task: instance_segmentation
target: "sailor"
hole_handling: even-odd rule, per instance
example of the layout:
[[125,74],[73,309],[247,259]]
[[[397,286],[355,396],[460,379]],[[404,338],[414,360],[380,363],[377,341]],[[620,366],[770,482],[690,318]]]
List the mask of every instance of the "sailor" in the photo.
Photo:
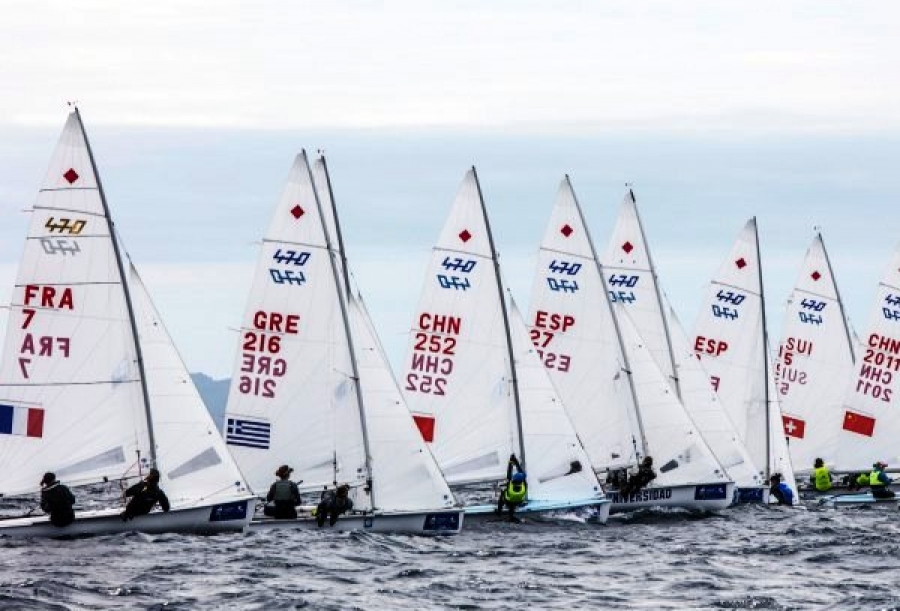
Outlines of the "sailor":
[[272,484],[267,495],[267,503],[273,503],[264,507],[264,514],[278,519],[297,519],[296,507],[300,502],[300,494],[296,483],[289,479],[293,469],[287,465],[282,465],[276,470],[275,474],[279,479]]
[[321,499],[316,509],[316,520],[319,527],[323,526],[327,516],[330,526],[334,526],[340,515],[351,510],[353,506],[353,502],[349,497],[349,485],[343,484],[335,490],[327,490],[323,491]]
[[776,473],[771,476],[770,481],[771,486],[770,491],[771,496],[777,500],[779,505],[793,505],[794,493],[788,485],[782,482],[782,477],[780,473]]
[[826,492],[832,489],[832,477],[822,458],[816,458],[814,464],[814,470],[810,478],[811,483],[815,486],[816,491],[821,492]]
[[869,486],[869,473],[851,473],[844,478],[850,491],[860,490]]
[[895,493],[887,487],[894,481],[884,472],[888,465],[881,461],[874,463],[872,472],[869,475],[869,483],[873,497],[877,499],[890,499],[895,498]]
[[124,494],[125,498],[132,497],[121,516],[124,522],[138,516],[148,514],[158,502],[163,512],[168,512],[170,508],[169,500],[159,486],[160,474],[157,469],[151,468],[143,480],[125,490]]
[[496,514],[501,515],[505,506],[508,510],[509,521],[514,522],[518,521],[514,514],[515,510],[527,500],[528,487],[527,484],[527,475],[523,470],[516,456],[511,454],[508,462],[506,478],[506,484],[501,487]]
[[623,498],[638,491],[647,486],[650,482],[656,478],[656,474],[653,468],[653,460],[651,456],[645,456],[640,465],[637,472],[629,478],[627,483],[618,491]]
[[40,505],[42,510],[50,515],[49,520],[54,526],[63,527],[71,524],[74,520],[74,507],[75,499],[69,488],[58,481],[54,473],[48,472],[43,475],[41,482],[41,496]]

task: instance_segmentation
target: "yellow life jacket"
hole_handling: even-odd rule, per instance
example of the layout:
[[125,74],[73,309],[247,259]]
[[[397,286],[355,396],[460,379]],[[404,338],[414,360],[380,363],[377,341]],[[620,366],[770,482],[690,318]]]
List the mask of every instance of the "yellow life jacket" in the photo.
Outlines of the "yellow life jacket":
[[869,476],[869,485],[873,487],[878,486],[884,486],[884,483],[881,482],[879,475],[880,475],[880,471],[874,469]]
[[864,486],[869,485],[869,475],[864,473],[860,473],[857,477],[856,484],[860,486]]
[[510,503],[520,503],[525,500],[527,492],[527,487],[524,482],[517,484],[511,481],[506,488],[504,494],[505,500]]
[[827,467],[823,466],[815,469],[814,471],[815,487],[817,491],[822,492],[830,490],[832,486],[830,475]]

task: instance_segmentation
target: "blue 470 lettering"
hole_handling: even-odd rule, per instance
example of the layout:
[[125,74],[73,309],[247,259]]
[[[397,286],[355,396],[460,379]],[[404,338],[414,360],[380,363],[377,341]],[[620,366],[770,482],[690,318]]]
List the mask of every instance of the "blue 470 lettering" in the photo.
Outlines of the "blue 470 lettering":
[[741,304],[745,300],[746,296],[743,294],[733,291],[719,290],[716,296],[718,301],[729,303],[736,306]]
[[714,316],[731,320],[735,320],[739,317],[739,313],[737,309],[730,308],[726,306],[720,306],[717,304],[712,304],[711,308]]
[[[311,255],[309,252],[278,248],[271,258],[276,264],[284,266],[288,265],[297,267],[301,267],[305,266]],[[301,270],[287,269],[281,269],[273,267],[269,269],[270,279],[276,284],[284,284],[301,285],[306,282],[306,278],[304,274]]]
[[[472,259],[464,259],[457,257],[453,258],[446,256],[441,264],[442,267],[449,272],[456,272],[464,274],[468,274],[476,268],[477,261]],[[436,276],[441,288],[448,289],[461,290],[466,291],[471,285],[469,279],[461,276],[446,274],[437,274]]]
[[888,320],[896,321],[900,320],[900,310],[895,309],[895,307],[900,306],[900,297],[893,294],[889,294],[884,298],[884,303],[891,307],[882,307],[883,316]]

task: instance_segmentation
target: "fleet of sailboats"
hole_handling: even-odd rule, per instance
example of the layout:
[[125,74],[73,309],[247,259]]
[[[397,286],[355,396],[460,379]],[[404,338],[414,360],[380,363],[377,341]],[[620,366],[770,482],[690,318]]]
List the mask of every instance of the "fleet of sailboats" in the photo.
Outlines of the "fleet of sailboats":
[[[218,432],[116,231],[78,109],[69,116],[36,200],[17,277],[0,364],[0,496],[34,495],[45,471],[79,490],[125,486],[157,468],[172,508],[123,521],[121,504],[79,512],[71,526],[56,527],[43,515],[0,517],[0,535],[59,537],[127,532],[210,532],[279,528],[318,528],[312,509],[321,493],[348,486],[354,509],[339,518],[337,529],[440,535],[457,534],[465,522],[501,520],[496,501],[513,467],[527,474],[528,496],[516,513],[536,517],[575,512],[603,523],[611,513],[654,507],[717,511],[737,502],[768,502],[768,480],[776,473],[796,492],[795,470],[807,474],[818,457],[838,472],[867,472],[875,461],[897,462],[900,421],[893,408],[900,384],[900,250],[883,277],[866,334],[860,342],[853,336],[821,234],[814,237],[787,305],[777,354],[769,344],[756,218],[748,221],[708,289],[694,332],[688,336],[662,290],[633,192],[627,191],[603,259],[599,258],[568,176],[561,182],[538,255],[528,317],[524,319],[506,286],[476,171],[467,171],[430,258],[400,377],[396,380],[371,318],[351,275],[326,160],[298,154],[263,240],[243,319],[223,429]],[[278,465],[293,466],[305,500],[296,519],[278,519],[255,513]],[[652,459],[656,478],[632,489],[622,477]],[[870,493],[829,499],[836,505],[875,502]]]

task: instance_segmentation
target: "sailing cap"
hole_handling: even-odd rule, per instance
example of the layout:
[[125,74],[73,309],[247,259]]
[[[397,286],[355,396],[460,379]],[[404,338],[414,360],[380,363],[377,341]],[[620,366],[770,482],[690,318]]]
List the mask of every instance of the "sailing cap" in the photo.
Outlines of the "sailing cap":
[[287,465],[282,465],[276,470],[275,475],[279,477],[288,476],[293,472],[293,469]]

